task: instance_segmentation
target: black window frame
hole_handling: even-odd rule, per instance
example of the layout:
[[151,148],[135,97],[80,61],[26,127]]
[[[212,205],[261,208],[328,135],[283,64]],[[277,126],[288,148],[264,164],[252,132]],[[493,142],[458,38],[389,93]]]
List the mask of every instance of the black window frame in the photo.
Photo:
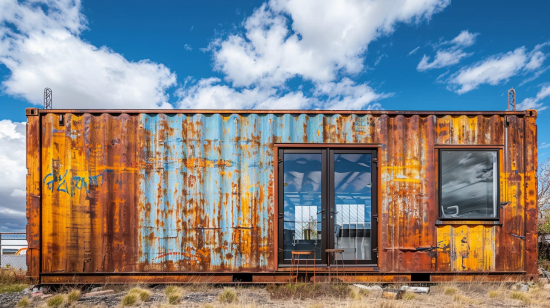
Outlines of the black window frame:
[[[438,191],[438,214],[439,220],[444,221],[473,221],[471,220],[479,221],[500,221],[500,170],[501,165],[500,158],[500,148],[477,148],[473,147],[469,148],[461,147],[454,148],[448,147],[438,149],[438,183],[437,187]],[[495,199],[496,207],[495,213],[495,217],[444,217],[442,214],[442,167],[442,153],[445,151],[455,151],[478,152],[496,152],[497,165],[496,176],[494,179],[497,183],[497,190]]]
[[[322,180],[323,184],[322,201],[322,206],[321,210],[326,214],[326,220],[323,220],[324,232],[322,233],[321,256],[317,256],[317,265],[325,266],[335,265],[331,256],[331,265],[328,264],[325,249],[329,249],[334,248],[334,241],[333,237],[334,229],[334,218],[331,217],[331,209],[335,207],[333,198],[334,182],[334,154],[345,153],[371,154],[371,179],[372,183],[371,194],[371,260],[344,260],[343,264],[361,266],[374,267],[378,267],[378,184],[378,164],[377,160],[378,148],[357,146],[355,147],[332,145],[319,145],[317,146],[305,145],[302,147],[292,147],[276,146],[278,160],[277,185],[278,203],[276,207],[278,215],[277,220],[278,231],[277,238],[279,250],[278,255],[278,266],[289,266],[291,262],[284,259],[282,255],[284,228],[284,214],[282,220],[280,215],[284,212],[284,166],[283,162],[285,153],[322,153]],[[298,263],[313,265],[313,259],[306,260],[305,258]],[[338,264],[342,263],[339,259]]]

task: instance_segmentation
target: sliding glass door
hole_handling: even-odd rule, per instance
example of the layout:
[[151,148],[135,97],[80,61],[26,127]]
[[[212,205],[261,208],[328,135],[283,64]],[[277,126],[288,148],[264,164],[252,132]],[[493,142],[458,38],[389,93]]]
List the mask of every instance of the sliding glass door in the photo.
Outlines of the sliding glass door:
[[376,185],[376,154],[374,150],[325,148],[290,148],[278,150],[279,162],[278,170],[279,206],[279,263],[290,263],[293,251],[308,251],[312,253],[300,256],[302,260],[311,259],[315,256],[319,264],[327,264],[327,249],[337,249],[344,263],[359,264],[376,264],[377,239],[376,224],[377,220]]

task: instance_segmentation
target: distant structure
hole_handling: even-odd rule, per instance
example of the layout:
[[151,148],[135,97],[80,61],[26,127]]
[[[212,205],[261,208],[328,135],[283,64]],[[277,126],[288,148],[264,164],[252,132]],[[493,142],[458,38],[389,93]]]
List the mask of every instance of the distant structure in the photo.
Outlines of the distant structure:
[[49,88],[45,88],[44,91],[44,109],[52,109],[52,90]]
[[514,105],[512,110],[515,111],[516,109],[516,92],[512,87],[508,92],[508,111],[510,111],[510,104]]

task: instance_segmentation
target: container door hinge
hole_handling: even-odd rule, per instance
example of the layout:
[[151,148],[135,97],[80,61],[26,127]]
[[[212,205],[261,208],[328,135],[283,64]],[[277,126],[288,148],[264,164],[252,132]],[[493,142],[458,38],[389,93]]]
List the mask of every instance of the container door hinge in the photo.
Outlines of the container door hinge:
[[282,254],[284,250],[281,248],[278,249],[279,255],[281,252]]
[[278,216],[279,220],[280,219],[284,218],[284,213],[279,213]]
[[282,163],[283,161],[283,160],[280,156],[278,159],[278,163]]
[[372,162],[377,164],[378,162],[378,161],[377,157],[373,157],[372,160]]
[[378,259],[378,247],[374,248],[373,247],[372,251],[374,254],[375,252]]
[[378,215],[377,214],[373,214],[372,217],[374,220],[375,218],[378,223]]

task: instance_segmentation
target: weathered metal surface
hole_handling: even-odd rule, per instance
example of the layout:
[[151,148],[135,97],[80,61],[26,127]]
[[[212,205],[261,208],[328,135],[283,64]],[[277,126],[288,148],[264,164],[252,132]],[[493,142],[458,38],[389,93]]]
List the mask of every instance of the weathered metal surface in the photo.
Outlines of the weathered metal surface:
[[27,113],[28,119],[26,134],[26,147],[27,151],[26,160],[26,165],[28,172],[26,179],[26,200],[27,206],[26,210],[27,226],[26,225],[28,249],[26,253],[27,263],[27,276],[34,280],[38,279],[40,273],[41,241],[40,243],[41,226],[40,222],[41,216],[41,209],[40,198],[41,194],[40,163],[40,118],[35,109],[34,112]]
[[[274,251],[276,243],[274,208],[274,144],[297,143],[371,144],[379,150],[379,268],[380,273],[427,272],[479,272],[527,270],[529,274],[536,275],[536,232],[533,228],[536,217],[536,135],[535,112],[394,112],[382,111],[348,112],[318,111],[283,113],[243,111],[239,114],[231,111],[167,111],[143,113],[139,111],[88,111],[40,110],[35,117],[29,113],[28,156],[28,196],[29,238],[35,239],[31,252],[29,275],[36,277],[39,273],[208,272],[276,272],[278,268]],[[509,202],[501,206],[500,223],[438,222],[437,169],[438,147],[445,146],[489,146],[500,149],[500,202]]]

